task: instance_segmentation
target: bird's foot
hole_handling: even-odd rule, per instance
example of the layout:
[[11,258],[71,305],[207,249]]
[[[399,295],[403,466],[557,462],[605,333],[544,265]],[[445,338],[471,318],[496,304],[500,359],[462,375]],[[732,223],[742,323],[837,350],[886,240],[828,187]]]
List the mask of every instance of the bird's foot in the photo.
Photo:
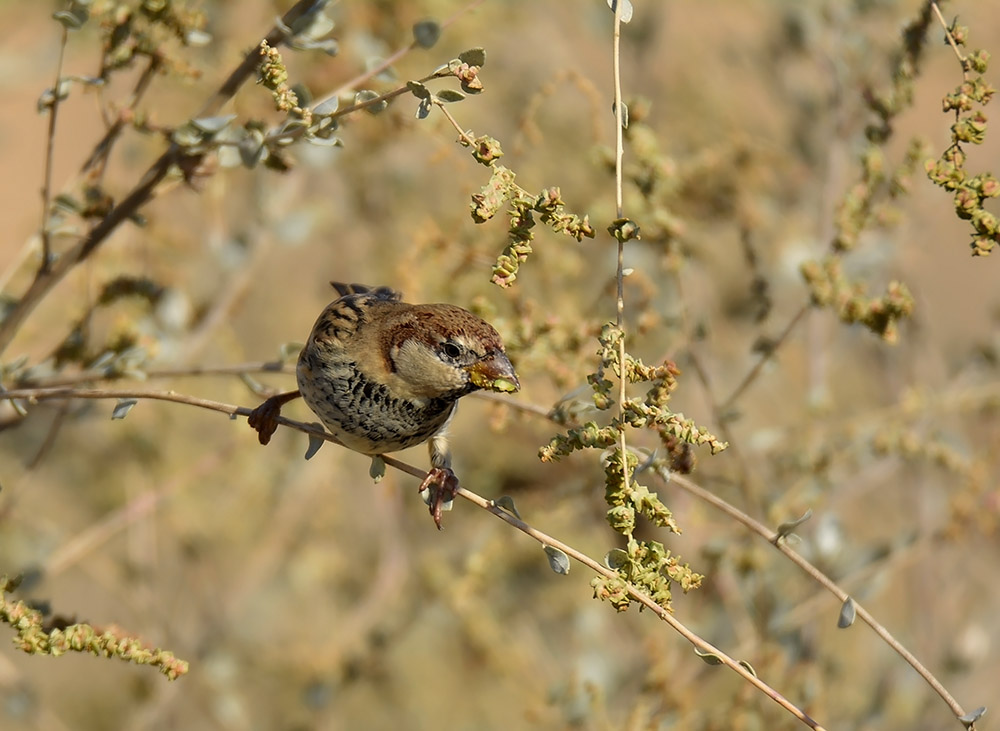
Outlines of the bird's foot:
[[442,529],[441,519],[443,511],[450,510],[459,487],[458,479],[450,468],[444,467],[433,467],[428,472],[418,489],[424,500],[428,505],[430,513],[438,529]]
[[300,391],[295,391],[276,395],[269,398],[252,411],[248,417],[249,426],[257,431],[260,444],[265,445],[269,443],[271,437],[277,429],[281,408],[286,403],[300,396]]

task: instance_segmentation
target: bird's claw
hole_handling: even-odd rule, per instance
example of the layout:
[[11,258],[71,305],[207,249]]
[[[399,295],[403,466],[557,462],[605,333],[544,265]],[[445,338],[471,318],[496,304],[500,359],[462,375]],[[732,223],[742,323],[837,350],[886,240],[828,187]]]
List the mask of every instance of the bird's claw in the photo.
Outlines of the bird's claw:
[[429,507],[429,511],[438,529],[442,529],[441,519],[443,510],[450,509],[450,505],[457,493],[459,486],[458,480],[451,468],[443,467],[432,467],[419,486],[419,491],[422,495],[426,489],[429,493],[423,498]]
[[248,425],[258,432],[258,437],[260,444],[265,445],[269,443],[271,437],[278,427],[278,419],[283,405],[289,401],[301,395],[298,391],[294,391],[273,396],[267,399],[251,412],[248,417]]

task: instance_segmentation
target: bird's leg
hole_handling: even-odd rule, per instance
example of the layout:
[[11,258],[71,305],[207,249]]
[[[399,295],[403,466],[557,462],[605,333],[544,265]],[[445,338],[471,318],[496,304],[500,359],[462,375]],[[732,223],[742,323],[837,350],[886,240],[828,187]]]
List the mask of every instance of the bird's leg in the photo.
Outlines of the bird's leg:
[[451,457],[446,432],[442,429],[429,440],[429,450],[432,467],[421,483],[419,491],[426,503],[438,529],[442,528],[441,522],[442,512],[451,509],[459,485],[458,480],[451,468]]
[[299,390],[276,395],[269,398],[252,411],[248,417],[248,424],[257,431],[260,444],[265,445],[269,443],[271,437],[276,430],[278,425],[277,419],[280,415],[281,408],[285,403],[301,396]]

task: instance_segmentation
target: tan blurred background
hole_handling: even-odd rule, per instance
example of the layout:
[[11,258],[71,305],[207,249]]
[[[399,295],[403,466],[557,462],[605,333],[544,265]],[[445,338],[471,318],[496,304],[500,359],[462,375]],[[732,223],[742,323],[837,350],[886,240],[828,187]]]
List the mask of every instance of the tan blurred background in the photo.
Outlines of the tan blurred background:
[[[409,476],[392,472],[375,487],[365,457],[328,446],[306,463],[304,435],[282,429],[265,449],[242,421],[176,404],[141,402],[124,421],[110,421],[111,401],[33,406],[29,418],[0,434],[0,573],[37,575],[19,594],[81,621],[122,627],[192,662],[189,674],[170,684],[154,670],[88,656],[28,657],[0,641],[0,727],[22,729],[542,729],[780,729],[800,726],[732,673],[700,662],[687,643],[648,613],[619,614],[591,598],[590,572],[576,564],[567,578],[552,573],[538,544],[463,502],[436,532]],[[329,279],[393,285],[413,300],[484,307],[509,341],[524,387],[514,400],[547,409],[595,367],[593,332],[614,316],[614,184],[601,151],[613,142],[610,14],[604,2],[488,1],[456,20],[434,48],[407,54],[376,90],[427,74],[468,47],[485,47],[484,93],[449,108],[463,127],[498,138],[520,185],[531,191],[558,184],[570,211],[589,215],[599,235],[580,244],[538,226],[534,253],[509,291],[489,284],[490,266],[505,244],[505,217],[477,227],[468,216],[468,200],[488,180],[439,113],[418,122],[415,99],[404,95],[381,115],[352,115],[342,128],[343,149],[295,148],[292,172],[221,168],[193,189],[177,183],[145,209],[148,226],[125,225],[37,310],[4,356],[44,359],[105,283],[116,275],[148,276],[168,289],[155,309],[127,301],[97,313],[92,338],[136,332],[159,368],[274,360],[283,344],[302,340],[331,294]],[[868,232],[844,266],[876,296],[893,278],[907,282],[918,306],[894,347],[824,311],[812,311],[738,404],[733,450],[713,458],[701,449],[693,479],[771,526],[813,509],[796,546],[874,613],[970,709],[995,701],[1000,635],[997,373],[1000,309],[996,258],[973,259],[948,197],[917,172],[895,228]],[[910,0],[722,0],[706,3],[635,2],[635,19],[623,32],[625,97],[649,99],[648,124],[669,184],[655,212],[629,185],[624,209],[651,233],[627,252],[630,350],[650,362],[671,356],[684,372],[671,407],[715,429],[711,404],[729,394],[755,363],[754,342],[776,336],[809,297],[797,265],[827,250],[836,200],[857,177],[866,84],[886,88],[888,57],[921,3]],[[944,703],[865,625],[837,631],[838,603],[765,543],[725,516],[649,476],[685,531],[681,537],[644,530],[707,575],[703,589],[673,598],[677,618],[731,654],[831,729],[938,729],[959,727]],[[603,475],[596,451],[544,466],[535,455],[559,428],[536,416],[482,400],[465,399],[454,426],[456,468],[464,485],[488,497],[511,494],[526,521],[599,559],[620,540],[604,521]],[[0,266],[15,297],[36,267],[46,123],[35,102],[53,79],[61,30],[49,17],[56,3],[0,2],[5,41],[0,47],[0,196],[6,216]],[[453,16],[462,3],[386,1],[332,4],[340,55],[284,53],[292,78],[322,96],[408,42],[415,21]],[[158,78],[141,107],[155,125],[176,126],[189,118],[289,3],[202,3],[214,41],[186,57],[201,79]],[[940,99],[961,81],[958,64],[935,27],[910,110],[902,116],[886,154],[897,163],[910,135],[920,134],[938,155],[950,138]],[[59,110],[53,178],[66,191],[103,129],[97,95],[75,89]],[[128,132],[116,149],[106,181],[112,195],[124,194],[163,148],[159,137]],[[261,399],[235,377],[183,377],[147,385],[253,407]],[[1000,50],[1000,3],[967,0],[943,6],[971,29],[971,46]],[[95,74],[97,34],[89,25],[66,48],[66,74]],[[230,106],[233,113],[276,121],[267,92],[249,84]],[[997,169],[999,133],[990,129],[985,146],[970,149],[973,170]],[[753,276],[766,282],[772,309],[758,322]],[[123,99],[135,75],[126,74],[105,92],[104,102]],[[706,367],[708,389],[688,360],[693,346]],[[670,218],[679,235],[658,238],[658,216]],[[253,377],[283,390],[293,378],[273,375]],[[313,421],[298,403],[286,415]],[[424,449],[403,456],[424,467]]]

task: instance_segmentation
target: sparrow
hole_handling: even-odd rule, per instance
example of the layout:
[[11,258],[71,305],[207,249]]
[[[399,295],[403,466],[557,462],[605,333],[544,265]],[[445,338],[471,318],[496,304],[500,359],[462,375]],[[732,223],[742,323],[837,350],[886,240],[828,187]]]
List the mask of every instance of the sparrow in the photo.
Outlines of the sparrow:
[[401,294],[389,288],[332,282],[340,297],[323,309],[298,359],[296,371],[298,390],[271,397],[251,413],[248,423],[257,430],[260,442],[266,445],[277,426],[281,405],[300,396],[342,445],[374,458],[428,441],[431,467],[420,487],[420,494],[425,494],[437,527],[441,529],[441,512],[454,496],[458,483],[452,470],[447,428],[461,397],[480,389],[509,393],[519,390],[519,381],[498,332],[485,321],[465,309],[449,304],[410,305],[401,301]]

